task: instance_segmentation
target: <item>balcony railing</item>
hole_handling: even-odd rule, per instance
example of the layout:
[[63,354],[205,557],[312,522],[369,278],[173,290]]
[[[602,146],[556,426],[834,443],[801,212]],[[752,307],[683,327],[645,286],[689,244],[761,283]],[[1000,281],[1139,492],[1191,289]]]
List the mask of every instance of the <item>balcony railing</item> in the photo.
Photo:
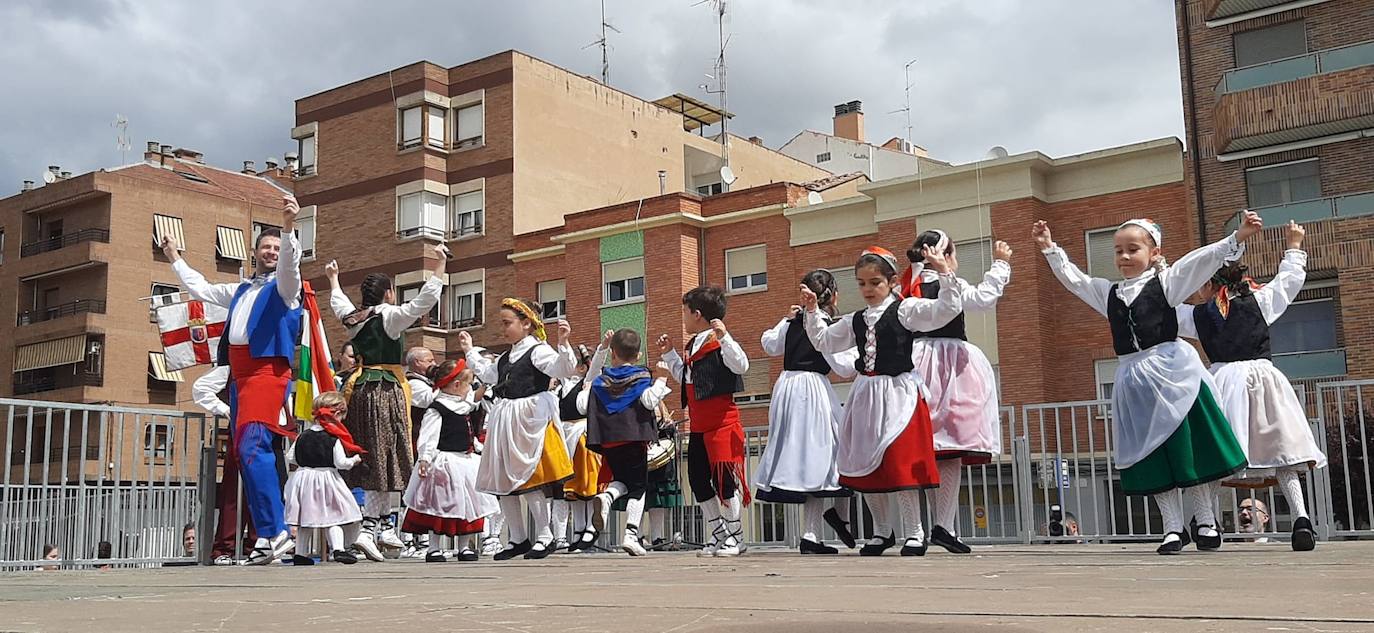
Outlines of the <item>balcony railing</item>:
[[104,314],[106,310],[106,302],[102,300],[79,300],[46,308],[41,310],[29,310],[19,313],[17,320],[17,325],[25,325],[77,314],[85,313]]
[[109,243],[109,230],[97,228],[91,228],[52,238],[24,244],[21,248],[21,257],[27,257],[64,248],[81,242],[92,241]]
[[1276,367],[1292,380],[1298,380],[1314,378],[1327,378],[1345,376],[1347,372],[1346,353],[1344,349],[1311,351],[1277,354],[1273,354],[1272,361]]
[[[1266,226],[1285,226],[1290,220],[1299,223],[1313,222],[1327,219],[1355,217],[1374,214],[1374,192],[1364,192],[1258,207],[1250,209],[1260,214],[1264,219]],[[1233,231],[1238,227],[1241,214],[1239,212],[1226,223],[1227,231]]]
[[103,385],[103,374],[80,373],[69,378],[64,376],[60,382],[55,376],[41,376],[20,380],[17,376],[13,384],[13,391],[15,395],[22,395],[78,386],[87,386],[98,387]]
[[1315,75],[1334,72],[1374,64],[1374,40],[1335,48],[1234,69],[1224,73],[1216,88],[1217,94],[1226,94],[1295,80]]

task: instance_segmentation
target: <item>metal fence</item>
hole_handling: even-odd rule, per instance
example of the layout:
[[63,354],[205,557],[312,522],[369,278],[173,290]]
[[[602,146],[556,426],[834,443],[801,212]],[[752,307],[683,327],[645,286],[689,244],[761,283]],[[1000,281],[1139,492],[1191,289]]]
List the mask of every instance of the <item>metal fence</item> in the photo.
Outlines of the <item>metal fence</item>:
[[[0,483],[0,569],[31,569],[41,567],[142,566],[194,561],[182,549],[183,527],[200,519],[201,448],[208,436],[205,416],[177,411],[0,399],[0,418],[3,422],[4,471]],[[50,545],[60,553],[45,560]]]

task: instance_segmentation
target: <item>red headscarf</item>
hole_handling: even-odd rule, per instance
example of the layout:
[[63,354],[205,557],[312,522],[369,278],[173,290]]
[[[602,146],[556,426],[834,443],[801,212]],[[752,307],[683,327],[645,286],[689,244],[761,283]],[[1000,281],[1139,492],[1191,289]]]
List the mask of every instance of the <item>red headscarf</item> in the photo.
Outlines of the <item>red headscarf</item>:
[[315,412],[315,420],[325,431],[339,440],[347,451],[356,454],[364,454],[368,452],[356,444],[348,430],[336,416],[332,408],[323,408]]
[[435,389],[441,390],[451,384],[465,371],[466,367],[465,359],[459,359],[451,372],[435,381]]

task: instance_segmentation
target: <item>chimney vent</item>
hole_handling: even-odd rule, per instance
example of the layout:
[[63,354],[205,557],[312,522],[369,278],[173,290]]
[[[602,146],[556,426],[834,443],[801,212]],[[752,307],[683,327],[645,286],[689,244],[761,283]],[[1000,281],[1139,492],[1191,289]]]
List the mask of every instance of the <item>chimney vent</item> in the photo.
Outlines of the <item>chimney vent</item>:
[[22,187],[21,192],[28,192],[34,190],[35,182],[31,180],[25,180]]
[[159,141],[146,141],[146,152],[151,153],[159,153]]
[[72,172],[68,171],[62,171],[60,174],[60,178],[64,180],[72,177]]
[[173,156],[173,145],[164,144],[160,146],[161,150],[160,153],[166,156]]
[[242,173],[252,175],[256,175],[255,162],[250,160],[243,161],[243,166]]
[[843,138],[860,142],[865,142],[862,106],[861,101],[856,100],[834,106],[833,136]]
[[266,168],[270,171],[277,169],[278,165],[278,160],[274,157],[268,157],[265,161]]

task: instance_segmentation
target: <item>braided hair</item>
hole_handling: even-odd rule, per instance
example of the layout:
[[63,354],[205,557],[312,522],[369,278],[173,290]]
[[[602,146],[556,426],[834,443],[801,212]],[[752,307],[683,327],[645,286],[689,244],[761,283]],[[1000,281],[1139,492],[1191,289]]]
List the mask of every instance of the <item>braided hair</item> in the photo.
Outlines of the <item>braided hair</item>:
[[388,275],[378,272],[367,273],[361,285],[361,291],[363,308],[379,305],[385,302],[386,293],[393,288],[391,279]]
[[1252,293],[1253,289],[1252,280],[1248,273],[1248,266],[1237,261],[1225,264],[1214,274],[1210,281],[1217,288],[1225,287],[1232,296],[1244,296]]
[[824,269],[818,269],[808,272],[801,281],[816,295],[818,305],[828,314],[833,317],[836,313],[837,287],[836,281],[832,273]]

